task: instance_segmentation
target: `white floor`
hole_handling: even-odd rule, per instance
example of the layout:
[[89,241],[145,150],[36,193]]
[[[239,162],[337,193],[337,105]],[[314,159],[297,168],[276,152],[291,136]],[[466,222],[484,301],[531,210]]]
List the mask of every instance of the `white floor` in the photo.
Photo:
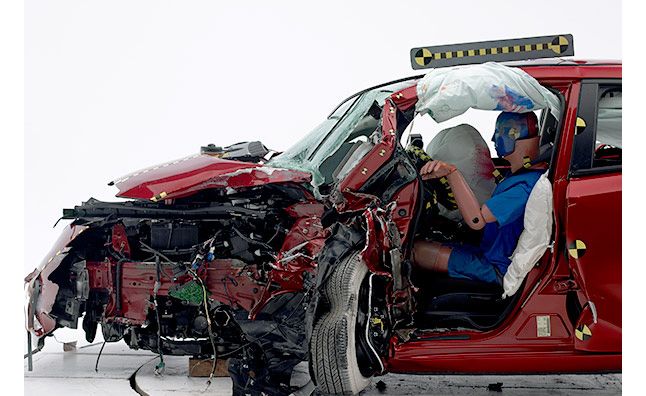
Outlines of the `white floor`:
[[[42,351],[33,356],[33,371],[27,371],[27,358],[24,362],[24,374],[25,395],[120,395],[137,394],[131,386],[130,378],[135,374],[133,384],[147,395],[231,395],[231,381],[227,378],[216,378],[208,388],[205,378],[191,378],[187,376],[188,357],[165,357],[166,367],[164,376],[154,375],[154,369],[159,357],[147,351],[132,351],[123,342],[106,344],[96,373],[95,364],[101,344],[98,336],[96,343],[89,345],[84,341],[79,341],[76,350],[63,353],[63,345],[50,338]],[[365,391],[364,395],[492,395],[497,393],[488,390],[488,385],[501,382],[504,395],[621,395],[622,384],[621,374],[595,375],[513,376],[454,376],[394,375],[390,374],[373,380],[372,386]],[[379,380],[385,384],[385,390],[379,391],[376,385]],[[57,333],[59,340],[65,342],[64,336]]]

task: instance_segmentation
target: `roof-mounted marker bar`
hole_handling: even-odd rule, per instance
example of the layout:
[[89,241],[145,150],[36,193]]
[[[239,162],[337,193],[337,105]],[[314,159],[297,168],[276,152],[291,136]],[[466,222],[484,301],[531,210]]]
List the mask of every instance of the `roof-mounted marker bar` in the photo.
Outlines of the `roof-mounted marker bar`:
[[467,64],[482,63],[492,61],[509,61],[568,56],[574,55],[573,38],[571,34],[558,35],[502,40],[467,43],[413,48],[410,52],[412,69],[420,69],[444,67]]

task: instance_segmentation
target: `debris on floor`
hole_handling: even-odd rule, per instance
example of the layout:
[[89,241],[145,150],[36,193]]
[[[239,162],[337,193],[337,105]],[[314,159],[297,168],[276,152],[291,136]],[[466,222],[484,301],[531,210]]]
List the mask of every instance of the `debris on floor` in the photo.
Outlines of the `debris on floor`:
[[383,392],[386,390],[387,386],[385,382],[381,380],[376,383],[376,387],[379,392]]
[[502,382],[496,382],[498,383],[493,383],[488,385],[487,390],[493,392],[502,392],[502,388],[503,384]]

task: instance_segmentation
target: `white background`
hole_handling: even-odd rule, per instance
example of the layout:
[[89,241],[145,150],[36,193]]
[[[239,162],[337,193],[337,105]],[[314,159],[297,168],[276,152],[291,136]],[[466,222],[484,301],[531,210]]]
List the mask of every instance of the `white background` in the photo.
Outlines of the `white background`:
[[[101,2],[75,1],[26,1],[25,14],[25,272],[34,268],[48,251],[61,229],[51,229],[64,207],[72,207],[91,197],[112,200],[117,189],[106,185],[112,179],[138,169],[191,154],[207,143],[225,145],[248,140],[260,140],[272,149],[283,150],[325,118],[337,103],[360,89],[417,73],[410,68],[409,52],[411,47],[563,33],[573,33],[577,58],[621,59],[620,7],[609,1],[581,2],[547,1],[528,7],[518,2],[411,2],[377,1],[352,3],[328,1],[315,5],[304,2],[126,1]],[[601,18],[605,21],[602,26],[590,22]]]
[[[417,73],[410,70],[409,51],[411,47],[562,33],[574,34],[576,58],[622,59],[621,3],[617,1],[543,1],[531,2],[475,1],[400,1],[324,2],[314,5],[298,2],[135,1],[26,1],[24,9],[24,71],[23,66],[23,9],[3,2],[0,63],[2,101],[0,105],[4,184],[3,189],[3,251],[10,253],[3,264],[14,269],[9,276],[13,313],[20,315],[19,279],[40,262],[61,230],[51,228],[64,207],[72,207],[91,196],[109,200],[117,190],[105,183],[129,171],[196,152],[201,145],[212,142],[221,145],[258,138],[271,148],[283,150],[318,123],[340,100],[362,88]],[[633,55],[643,48],[641,22],[634,19],[633,46]],[[24,92],[24,180],[21,173],[23,96]],[[635,61],[633,83],[643,78]],[[625,12],[626,17],[644,14],[637,8]],[[13,316],[17,329],[20,338],[22,318]],[[626,185],[634,197],[639,184]],[[630,88],[625,87],[624,94],[630,107]],[[641,101],[633,88],[634,105]],[[637,233],[625,234],[625,240],[633,239]],[[12,349],[22,350],[22,341]]]

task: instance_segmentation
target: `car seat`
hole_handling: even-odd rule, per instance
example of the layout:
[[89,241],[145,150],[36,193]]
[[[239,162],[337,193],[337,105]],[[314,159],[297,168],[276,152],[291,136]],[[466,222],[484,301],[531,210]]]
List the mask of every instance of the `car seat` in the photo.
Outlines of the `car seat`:
[[415,320],[419,328],[463,327],[484,330],[497,326],[514,307],[521,294],[517,290],[522,290],[528,274],[540,260],[549,246],[552,232],[552,189],[547,174],[543,174],[532,190],[525,210],[524,227],[515,250],[511,257],[511,263],[504,276],[502,285],[487,283],[465,279],[457,279],[426,272],[418,268],[414,269],[413,279],[423,279],[424,283],[419,285],[421,292],[417,295],[418,309]]

